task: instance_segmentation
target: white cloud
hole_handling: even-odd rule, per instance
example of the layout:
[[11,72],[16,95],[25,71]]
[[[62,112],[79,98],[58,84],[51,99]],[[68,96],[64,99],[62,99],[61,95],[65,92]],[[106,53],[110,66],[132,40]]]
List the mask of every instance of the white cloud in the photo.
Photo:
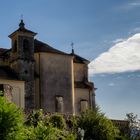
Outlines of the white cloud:
[[138,33],[121,42],[117,43],[106,52],[103,53],[93,61],[89,64],[89,72],[90,74],[105,73],[117,73],[131,71],[135,71],[140,70],[140,33]]
[[115,40],[112,42],[116,44],[117,43],[119,43],[125,41],[127,39],[120,38]]
[[137,2],[129,3],[128,5],[133,7],[137,7],[140,6],[140,2],[138,0]]
[[119,7],[122,9],[127,10],[131,10],[135,8],[139,8],[140,6],[140,1],[136,1],[134,2],[126,3],[123,5]]

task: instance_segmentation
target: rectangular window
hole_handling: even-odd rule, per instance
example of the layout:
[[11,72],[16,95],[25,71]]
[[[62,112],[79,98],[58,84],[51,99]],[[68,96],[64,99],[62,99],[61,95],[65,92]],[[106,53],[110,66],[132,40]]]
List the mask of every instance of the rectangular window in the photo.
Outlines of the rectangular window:
[[57,96],[55,97],[56,107],[56,112],[58,112],[63,113],[64,109],[63,97],[61,96]]
[[81,100],[80,102],[81,112],[83,112],[87,110],[88,108],[88,101],[86,100]]

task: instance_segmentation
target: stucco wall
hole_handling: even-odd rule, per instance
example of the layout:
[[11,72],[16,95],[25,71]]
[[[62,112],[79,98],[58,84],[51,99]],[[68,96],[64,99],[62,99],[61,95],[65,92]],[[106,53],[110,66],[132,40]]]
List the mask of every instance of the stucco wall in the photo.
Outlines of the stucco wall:
[[55,100],[56,96],[62,96],[64,101],[64,112],[67,113],[73,113],[73,100],[72,102],[73,97],[72,96],[73,92],[72,87],[74,86],[72,83],[72,65],[73,61],[72,60],[72,56],[64,55],[49,53],[40,53],[36,54],[35,53],[35,58],[36,62],[35,67],[36,65],[36,72],[39,73],[40,77],[40,88],[41,96],[40,100],[41,102],[41,106],[43,109],[47,109],[47,111],[51,112],[55,112]]
[[78,63],[74,63],[74,80],[77,81],[83,81],[86,77],[87,79],[87,73],[88,69],[87,71],[87,65],[85,64]]
[[6,80],[0,79],[0,84],[6,84],[11,86],[12,88],[12,94],[13,98],[12,96],[12,101],[18,106],[22,108],[24,108],[25,104],[25,95],[24,86],[24,82],[22,81],[10,80]]
[[89,93],[89,89],[83,88],[84,89],[80,88],[75,88],[75,112],[77,115],[81,112],[80,101],[83,100],[87,100],[88,102],[88,106],[91,106],[91,93]]

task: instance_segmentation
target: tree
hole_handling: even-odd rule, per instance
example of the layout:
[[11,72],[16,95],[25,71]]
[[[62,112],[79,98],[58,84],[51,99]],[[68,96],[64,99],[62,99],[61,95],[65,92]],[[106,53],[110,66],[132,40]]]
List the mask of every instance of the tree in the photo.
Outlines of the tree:
[[78,127],[82,129],[84,129],[85,133],[84,139],[87,140],[115,140],[115,137],[119,136],[118,135],[119,130],[114,126],[113,126],[112,122],[108,119],[107,118],[103,113],[100,113],[100,112],[97,108],[96,111],[90,110],[85,111],[87,112],[82,113],[79,119],[78,123]]
[[130,137],[135,140],[140,140],[140,119],[139,121],[138,116],[133,113],[130,113],[126,114],[127,119],[129,122],[130,133]]
[[24,119],[22,112],[19,108],[17,108],[15,104],[8,102],[9,101],[4,98],[5,97],[0,97],[0,139],[5,140],[13,139],[15,140],[19,140],[19,139],[21,140],[23,135],[22,131],[23,127]]

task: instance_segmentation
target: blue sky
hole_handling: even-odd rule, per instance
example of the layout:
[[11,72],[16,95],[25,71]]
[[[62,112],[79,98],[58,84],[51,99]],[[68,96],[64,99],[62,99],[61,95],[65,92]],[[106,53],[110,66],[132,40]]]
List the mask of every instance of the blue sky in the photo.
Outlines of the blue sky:
[[[35,37],[47,43],[56,48],[67,52],[71,52],[71,42],[74,42],[74,49],[76,53],[92,61],[90,69],[91,69],[90,79],[94,81],[95,85],[98,89],[96,92],[96,99],[97,103],[106,114],[108,117],[116,119],[121,119],[125,118],[125,114],[129,112],[133,112],[140,115],[138,107],[140,104],[139,100],[140,98],[140,52],[140,34],[138,34],[140,31],[140,0],[70,0],[8,0],[1,0],[0,9],[0,47],[6,48],[10,48],[10,40],[8,37],[9,34],[17,29],[22,14],[27,28],[39,34]],[[94,72],[95,68],[97,72]]]

